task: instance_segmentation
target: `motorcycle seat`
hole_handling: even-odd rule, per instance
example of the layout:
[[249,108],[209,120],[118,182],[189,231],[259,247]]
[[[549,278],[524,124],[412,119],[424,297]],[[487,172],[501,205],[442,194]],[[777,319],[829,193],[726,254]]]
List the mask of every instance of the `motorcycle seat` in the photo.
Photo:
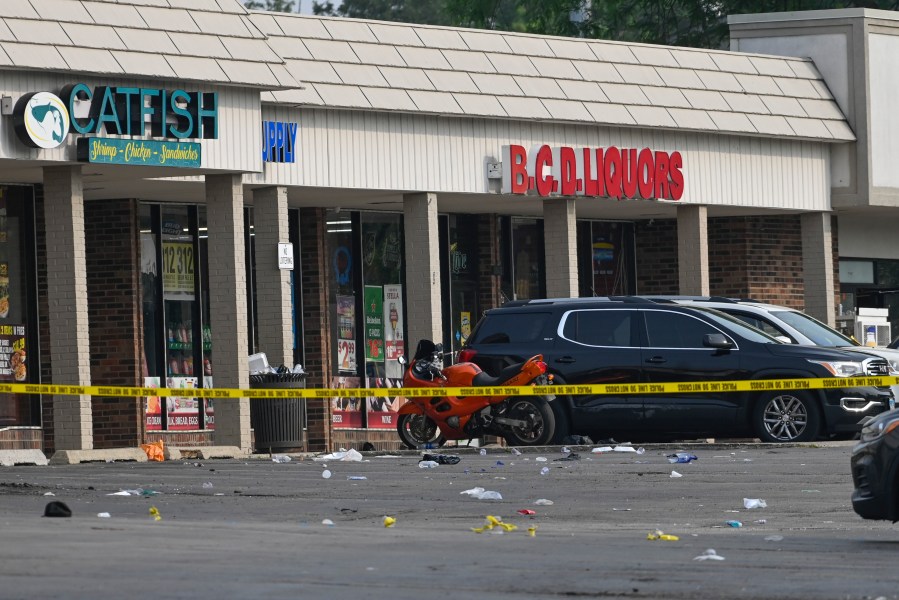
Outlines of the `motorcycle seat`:
[[506,367],[500,372],[498,376],[494,377],[483,371],[474,376],[472,380],[472,385],[477,386],[499,386],[519,373],[525,363],[521,362]]

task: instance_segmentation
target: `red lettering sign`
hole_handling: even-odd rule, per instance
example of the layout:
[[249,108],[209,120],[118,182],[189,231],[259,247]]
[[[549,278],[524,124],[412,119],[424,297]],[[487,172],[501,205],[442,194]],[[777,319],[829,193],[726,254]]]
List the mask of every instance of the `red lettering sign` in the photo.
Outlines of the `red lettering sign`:
[[679,200],[683,196],[685,184],[682,155],[678,152],[654,151],[648,148],[576,148],[565,146],[553,148],[547,145],[537,145],[528,150],[520,145],[503,146],[503,173],[502,194],[529,194],[543,197],[554,196],[575,196]]

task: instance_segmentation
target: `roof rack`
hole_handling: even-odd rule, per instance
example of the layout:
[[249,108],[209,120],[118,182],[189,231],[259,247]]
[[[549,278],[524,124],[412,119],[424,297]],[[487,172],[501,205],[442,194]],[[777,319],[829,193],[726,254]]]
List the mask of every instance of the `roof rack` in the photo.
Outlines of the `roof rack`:
[[635,303],[650,303],[655,301],[647,297],[639,296],[594,296],[590,297],[563,297],[508,301],[502,304],[503,307],[514,307],[563,303],[585,303],[608,302]]

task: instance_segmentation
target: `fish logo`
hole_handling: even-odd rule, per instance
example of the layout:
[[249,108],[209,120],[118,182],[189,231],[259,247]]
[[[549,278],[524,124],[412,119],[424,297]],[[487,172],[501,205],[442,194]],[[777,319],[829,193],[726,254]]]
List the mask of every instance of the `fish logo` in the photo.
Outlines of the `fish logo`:
[[57,95],[47,92],[37,92],[21,97],[15,108],[16,124],[16,131],[20,139],[29,146],[46,149],[56,148],[63,143],[69,131],[70,123],[70,116],[64,102]]

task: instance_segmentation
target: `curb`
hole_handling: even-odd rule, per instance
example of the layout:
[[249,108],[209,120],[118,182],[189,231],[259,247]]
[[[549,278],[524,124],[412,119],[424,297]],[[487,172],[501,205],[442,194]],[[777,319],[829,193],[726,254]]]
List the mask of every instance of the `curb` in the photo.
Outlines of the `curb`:
[[31,465],[43,466],[48,465],[48,460],[44,454],[39,450],[33,449],[19,449],[15,450],[0,450],[0,466]]

